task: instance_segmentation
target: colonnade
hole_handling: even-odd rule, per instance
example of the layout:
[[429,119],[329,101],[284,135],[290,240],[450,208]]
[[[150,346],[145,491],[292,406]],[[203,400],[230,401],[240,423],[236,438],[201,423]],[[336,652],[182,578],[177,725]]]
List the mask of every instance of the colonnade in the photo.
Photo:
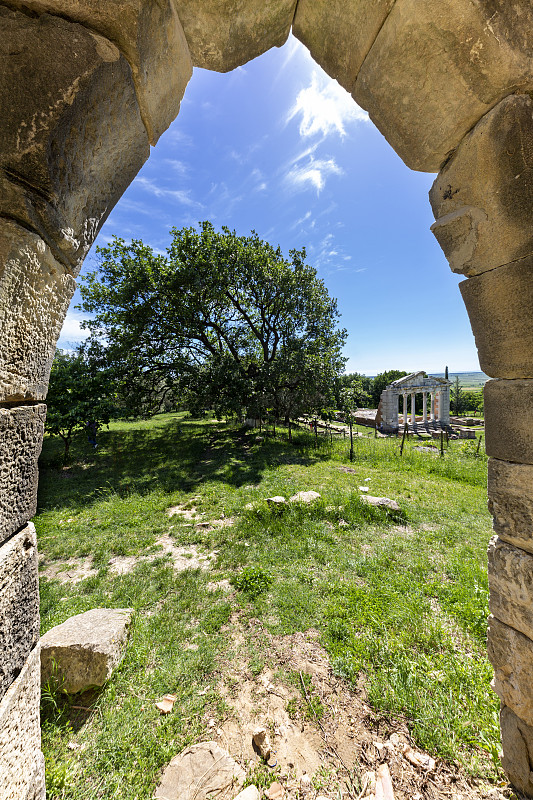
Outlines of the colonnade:
[[[422,423],[434,422],[438,420],[438,416],[439,410],[442,406],[441,391],[433,392],[422,391],[423,401]],[[410,392],[411,424],[415,425],[416,419],[416,395],[418,392]],[[408,399],[409,395],[406,391],[402,393],[403,403],[403,417],[404,425],[408,420]],[[430,411],[428,420],[427,396],[430,395]]]

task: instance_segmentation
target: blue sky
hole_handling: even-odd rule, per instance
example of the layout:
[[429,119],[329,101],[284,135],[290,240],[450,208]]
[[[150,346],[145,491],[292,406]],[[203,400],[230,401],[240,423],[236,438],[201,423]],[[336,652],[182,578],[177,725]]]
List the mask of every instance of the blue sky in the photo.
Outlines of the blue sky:
[[[372,374],[393,368],[442,372],[447,364],[452,372],[480,369],[472,334],[458,286],[461,277],[452,274],[441,250],[429,229],[433,219],[427,194],[435,176],[409,170],[350,96],[315,64],[304,47],[291,37],[283,48],[276,48],[227,75],[195,69],[181,106],[179,117],[160,139],[149,160],[110,215],[95,244],[106,244],[114,234],[126,239],[137,238],[164,252],[170,241],[169,228],[195,225],[201,220],[210,219],[217,228],[225,225],[243,235],[253,230],[284,251],[306,246],[308,263],[317,268],[331,295],[337,298],[343,326],[349,334],[345,352],[348,370]],[[62,348],[82,338],[77,292],[58,343]],[[96,266],[94,249],[85,262],[81,275]]]

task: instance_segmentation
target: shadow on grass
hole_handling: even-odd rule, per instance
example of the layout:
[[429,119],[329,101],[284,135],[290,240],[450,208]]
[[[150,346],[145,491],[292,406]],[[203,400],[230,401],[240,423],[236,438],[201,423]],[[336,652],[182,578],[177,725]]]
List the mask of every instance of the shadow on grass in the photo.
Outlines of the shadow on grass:
[[74,438],[72,449],[72,462],[70,466],[62,466],[62,442],[52,438],[45,439],[40,462],[39,512],[60,506],[84,507],[112,492],[122,497],[132,493],[143,495],[158,489],[165,493],[178,491],[191,492],[201,484],[216,481],[236,487],[259,483],[266,468],[276,464],[311,464],[329,459],[330,451],[326,442],[319,442],[315,449],[312,436],[297,434],[292,444],[278,437],[260,436],[257,431],[233,427],[223,423],[171,419],[164,423],[157,423],[144,429],[100,431],[98,448],[95,452],[81,434]]

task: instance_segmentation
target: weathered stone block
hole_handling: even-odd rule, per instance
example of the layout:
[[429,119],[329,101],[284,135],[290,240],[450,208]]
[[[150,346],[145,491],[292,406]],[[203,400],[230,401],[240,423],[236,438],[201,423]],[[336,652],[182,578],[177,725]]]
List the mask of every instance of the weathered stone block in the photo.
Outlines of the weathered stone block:
[[44,404],[8,409],[0,407],[0,543],[21,527],[35,514],[37,501],[38,466],[37,462],[41,451],[46,409]]
[[43,759],[40,747],[39,705],[40,701],[40,649],[38,644],[30,655],[17,679],[11,685],[0,703],[0,797],[4,800],[44,800]]
[[533,725],[533,642],[526,636],[500,621],[491,615],[489,619],[488,640],[488,655],[495,672],[493,687],[502,702],[529,725]]
[[454,154],[436,178],[429,195],[436,221],[431,228],[449,261],[452,270],[470,276],[482,273],[533,253],[533,183],[531,179],[533,168],[533,102],[529,94],[507,96],[484,116],[474,128],[463,139]]
[[533,466],[522,464],[517,464],[490,458],[488,464],[488,483],[489,509],[493,516],[493,526],[495,531],[501,539],[533,554]]
[[47,14],[37,17],[0,7],[0,61],[2,68],[0,93],[0,215],[19,222],[39,234],[51,249],[55,258],[76,272],[108,214],[149,155],[147,134],[139,112],[130,66],[113,43],[81,26]]
[[502,541],[496,536],[490,540],[488,551],[488,567],[490,598],[489,603],[491,612],[496,618],[533,640],[533,555]]
[[533,796],[533,728],[530,727],[503,704],[500,713],[500,722],[503,754],[502,759],[502,765],[513,787],[529,797]]
[[178,114],[180,102],[192,73],[192,65],[185,36],[174,5],[174,0],[160,0],[148,3],[144,0],[16,0],[17,5],[42,13],[56,14],[69,20],[84,25],[102,35],[118,46],[131,67],[141,114],[145,123],[151,144],[155,144],[161,133],[165,131]]
[[314,59],[330,76],[338,81],[347,91],[352,92],[361,66],[389,12],[394,4],[394,0],[379,0],[369,3],[364,0],[299,0],[293,24],[293,33],[310,51]]
[[533,377],[533,326],[531,322],[531,310],[533,306],[533,255],[513,263],[461,282],[460,288],[467,310],[478,350],[481,369],[491,377],[512,378],[524,378]]
[[221,72],[227,72],[261,54],[274,46],[281,46],[287,39],[293,19],[297,0],[271,0],[267,3],[262,0],[205,0],[201,3],[196,0],[175,0],[176,6],[185,34],[194,66],[201,67]]
[[51,679],[64,692],[73,694],[94,687],[103,686],[123,657],[133,609],[93,609],[84,613],[76,615],[48,631],[41,639],[41,678],[44,685]]
[[417,170],[437,171],[464,136],[496,103],[511,93],[533,87],[533,63],[529,33],[533,26],[533,8],[529,0],[468,0],[425,0],[396,0],[361,68],[353,91],[356,101],[369,112],[373,121],[408,166]]
[[0,547],[0,698],[4,695],[8,688],[19,673],[30,653],[39,640],[39,597],[36,537],[34,525],[30,523]]
[[15,401],[45,398],[57,339],[75,287],[75,280],[54,257],[41,238],[15,223],[0,219],[0,340],[2,344],[0,352],[0,401]]
[[520,380],[491,380],[486,383],[484,389],[484,403],[486,446],[487,454],[501,460],[529,464],[533,464],[533,428],[531,424],[531,410],[533,406],[533,380]]

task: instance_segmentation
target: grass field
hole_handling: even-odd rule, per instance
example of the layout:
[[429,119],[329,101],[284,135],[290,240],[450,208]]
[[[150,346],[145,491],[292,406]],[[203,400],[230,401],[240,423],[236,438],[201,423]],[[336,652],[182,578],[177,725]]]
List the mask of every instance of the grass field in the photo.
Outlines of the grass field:
[[[487,604],[486,550],[492,526],[486,507],[486,458],[475,454],[475,442],[451,442],[445,456],[415,449],[417,442],[408,441],[402,459],[395,439],[357,438],[353,464],[348,461],[348,442],[320,439],[317,448],[310,433],[297,432],[292,446],[281,428],[276,439],[212,420],[191,420],[179,415],[161,415],[149,421],[113,424],[99,435],[99,448],[94,452],[82,437],[73,443],[71,467],[61,468],[61,443],[47,438],[43,450],[37,528],[42,565],[41,604],[43,632],[74,614],[99,606],[136,609],[126,657],[101,694],[84,703],[45,688],[41,709],[49,798],[151,798],[161,769],[174,755],[201,735],[206,715],[221,718],[228,713],[219,685],[235,651],[231,626],[258,618],[268,633],[282,635],[316,628],[336,674],[355,686],[364,683],[368,704],[384,713],[405,716],[416,745],[435,756],[457,762],[472,775],[496,781],[499,740],[496,697],[489,688],[491,670],[485,655]],[[174,571],[170,557],[157,543],[161,536],[210,560],[211,568]],[[264,498],[312,489],[322,495],[313,505],[291,504],[281,512],[268,506]],[[400,514],[364,506],[358,486],[367,483],[371,495],[392,497],[400,504]],[[261,672],[265,657],[257,641],[243,642],[251,670]],[[178,695],[174,713],[161,718],[153,703],[168,692]],[[75,584],[60,580],[62,573],[82,564],[92,572]],[[199,526],[185,514],[168,517],[169,506],[195,510],[205,524]],[[116,575],[112,567],[116,558],[129,559],[129,571]],[[228,595],[216,583],[228,579],[235,589]]]

